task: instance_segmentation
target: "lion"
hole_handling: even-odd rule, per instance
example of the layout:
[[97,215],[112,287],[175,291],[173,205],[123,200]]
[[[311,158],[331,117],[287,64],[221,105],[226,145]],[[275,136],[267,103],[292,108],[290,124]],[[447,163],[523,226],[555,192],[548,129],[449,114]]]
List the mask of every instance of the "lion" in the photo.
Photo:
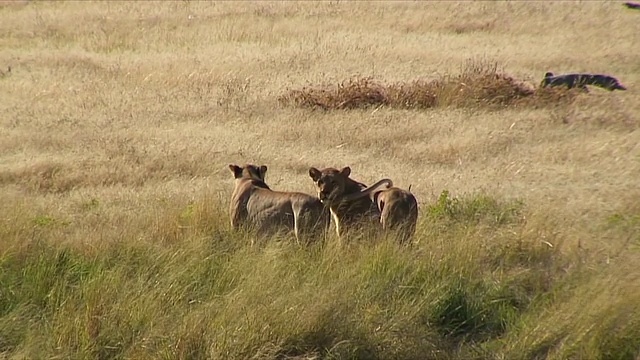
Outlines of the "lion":
[[[327,168],[320,170],[314,167],[309,168],[309,175],[315,184],[319,199],[329,207],[334,224],[336,232],[339,238],[343,236],[347,233],[357,229],[362,230],[373,225],[375,227],[380,227],[380,212],[377,206],[368,198],[360,193],[368,186],[349,178],[351,170],[348,166],[339,170],[335,168]],[[345,199],[345,197],[352,194],[359,194],[353,199]]]
[[351,194],[344,197],[344,201],[352,201],[364,197],[368,197],[371,202],[375,204],[380,212],[380,221],[383,230],[396,233],[401,244],[411,243],[416,231],[416,227],[418,218],[418,205],[417,200],[410,190],[405,190],[394,186],[390,179],[383,179],[358,193]]
[[241,167],[230,163],[229,168],[235,179],[235,188],[231,196],[230,209],[231,226],[235,229],[246,228],[255,229],[260,237],[268,235],[273,235],[279,232],[294,232],[297,243],[307,243],[319,239],[330,224],[330,216],[329,212],[322,202],[317,198],[307,194],[296,192],[285,192],[273,191],[265,182],[265,176],[267,169],[266,165],[259,166],[248,164]]

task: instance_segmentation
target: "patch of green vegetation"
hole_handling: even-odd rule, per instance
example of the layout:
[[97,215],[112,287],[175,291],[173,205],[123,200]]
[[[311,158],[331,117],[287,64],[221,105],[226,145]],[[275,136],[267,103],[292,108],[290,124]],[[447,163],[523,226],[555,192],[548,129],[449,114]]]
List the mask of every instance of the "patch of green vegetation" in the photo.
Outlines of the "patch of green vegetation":
[[49,216],[43,215],[39,215],[41,216],[37,216],[33,219],[33,223],[37,226],[41,226],[43,227],[52,225],[56,223],[55,219]]
[[435,204],[427,206],[424,211],[430,218],[468,224],[478,223],[483,221],[495,225],[502,225],[516,222],[522,219],[522,213],[523,203],[520,201],[501,202],[494,198],[485,194],[480,194],[459,198],[451,196],[449,190],[443,190],[439,196]]
[[636,250],[640,249],[640,214],[636,211],[628,211],[624,212],[617,212],[607,217],[604,222],[604,228],[616,238],[623,237],[626,241],[624,247],[632,250]]
[[606,223],[609,228],[616,228],[625,231],[629,232],[640,233],[640,214],[631,213],[631,214],[616,213],[606,218]]
[[[207,210],[200,203],[177,209],[168,220],[181,221],[187,212],[192,230],[176,236],[173,242],[165,242],[160,231],[173,231],[171,227],[156,229],[157,241],[122,239],[102,244],[99,250],[48,243],[33,237],[7,247],[0,258],[0,351],[10,356],[20,354],[30,358],[265,358],[377,359],[472,358],[631,358],[639,354],[640,322],[637,311],[640,292],[631,288],[619,292],[634,281],[626,269],[624,275],[611,266],[587,273],[577,271],[576,257],[565,256],[556,248],[541,244],[538,234],[549,229],[528,229],[520,220],[522,204],[496,200],[485,194],[453,199],[445,191],[438,202],[424,213],[417,235],[419,242],[412,247],[401,247],[389,238],[339,245],[334,239],[307,247],[284,241],[268,241],[262,246],[251,247],[246,235],[203,220]],[[458,226],[441,227],[432,232],[427,226],[435,220]]]
[[82,205],[82,209],[86,211],[94,210],[96,209],[100,206],[100,202],[99,200],[95,198],[91,198],[90,200],[83,203]]

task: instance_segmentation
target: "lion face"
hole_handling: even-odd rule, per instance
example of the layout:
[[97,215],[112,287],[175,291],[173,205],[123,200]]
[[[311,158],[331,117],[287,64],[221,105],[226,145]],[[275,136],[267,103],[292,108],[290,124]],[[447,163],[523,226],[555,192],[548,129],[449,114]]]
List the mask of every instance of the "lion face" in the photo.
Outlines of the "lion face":
[[309,174],[315,184],[318,194],[318,198],[324,203],[330,203],[345,193],[346,183],[351,171],[350,167],[344,167],[343,169],[339,170],[333,168],[329,168],[321,170],[311,167],[309,170]]
[[264,182],[267,169],[267,166],[263,165],[262,166],[258,166],[250,164],[246,164],[242,167],[236,165],[230,164],[229,168],[235,179],[249,179],[258,180]]

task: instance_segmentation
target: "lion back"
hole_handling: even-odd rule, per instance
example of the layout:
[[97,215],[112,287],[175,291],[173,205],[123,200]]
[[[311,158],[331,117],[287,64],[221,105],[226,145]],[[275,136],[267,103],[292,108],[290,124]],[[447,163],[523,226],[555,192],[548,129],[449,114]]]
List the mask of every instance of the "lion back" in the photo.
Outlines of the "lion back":
[[405,190],[397,188],[391,188],[381,192],[377,197],[378,208],[381,210],[381,221],[385,229],[392,230],[400,230],[405,238],[412,236],[415,231],[418,215],[418,207],[417,200],[413,194]]

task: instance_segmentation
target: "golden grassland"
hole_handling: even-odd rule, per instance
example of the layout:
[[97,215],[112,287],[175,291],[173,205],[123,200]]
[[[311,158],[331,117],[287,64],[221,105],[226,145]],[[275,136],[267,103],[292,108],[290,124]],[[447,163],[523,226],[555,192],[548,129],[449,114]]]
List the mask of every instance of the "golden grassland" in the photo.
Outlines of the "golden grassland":
[[[640,92],[639,13],[616,2],[72,2],[1,1],[0,10],[0,358],[344,359],[349,358],[638,359],[640,355],[640,190]],[[301,248],[287,239],[249,247],[251,234],[233,233],[229,226],[227,207],[233,184],[229,163],[267,164],[267,182],[273,189],[314,193],[308,167],[351,167],[353,178],[369,184],[386,177],[417,194],[421,211],[416,244],[407,250],[384,238],[336,240],[331,236],[323,243]],[[617,77],[629,90],[610,92],[595,88],[588,93],[536,88],[546,71],[604,73]]]

